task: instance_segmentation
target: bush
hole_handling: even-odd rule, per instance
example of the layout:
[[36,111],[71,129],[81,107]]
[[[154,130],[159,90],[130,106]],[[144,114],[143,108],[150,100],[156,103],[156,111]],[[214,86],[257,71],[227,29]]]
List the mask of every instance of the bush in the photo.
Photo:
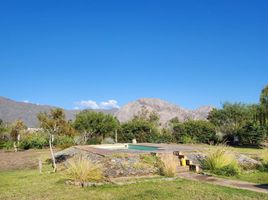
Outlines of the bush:
[[240,169],[238,164],[235,160],[234,156],[225,145],[219,145],[214,148],[210,149],[208,154],[204,160],[201,163],[203,169],[208,170],[213,173],[215,174],[222,175],[231,176],[239,174]]
[[157,129],[154,124],[148,121],[141,119],[135,119],[133,120],[128,122],[122,125],[121,129],[118,134],[118,140],[121,142],[132,142],[132,138],[133,140],[135,138],[139,143],[146,142],[154,142],[159,133]]
[[21,140],[19,144],[19,148],[25,150],[33,148],[34,149],[41,149],[47,147],[48,147],[48,135],[47,135],[43,133],[32,133],[34,134],[29,134],[23,137]]
[[82,183],[82,185],[86,182],[99,182],[103,180],[104,179],[103,174],[103,172],[100,166],[98,165],[93,164],[91,161],[85,158],[81,157],[76,157],[67,162],[67,169],[65,172],[66,177],[70,180]]
[[1,144],[1,148],[6,149],[4,150],[9,150],[14,148],[13,143],[12,141],[7,141],[2,143]]
[[253,123],[248,123],[238,132],[239,142],[244,145],[259,145],[264,141],[266,134],[266,129],[258,125],[254,125]]
[[76,144],[75,143],[74,138],[66,135],[58,135],[60,136],[56,136],[54,143],[56,146],[62,149],[64,149],[72,146]]
[[159,170],[159,174],[165,176],[170,177],[174,177],[176,174],[179,160],[172,154],[161,154],[159,158],[157,164],[157,166]]
[[102,140],[102,138],[100,137],[95,137],[88,139],[87,144],[90,145],[101,144]]
[[210,144],[211,142],[215,142],[216,138],[216,133],[215,128],[213,124],[207,121],[203,121],[199,120],[200,121],[187,121],[183,123],[177,123],[173,126],[173,130],[174,136],[176,139],[178,143],[205,143]]

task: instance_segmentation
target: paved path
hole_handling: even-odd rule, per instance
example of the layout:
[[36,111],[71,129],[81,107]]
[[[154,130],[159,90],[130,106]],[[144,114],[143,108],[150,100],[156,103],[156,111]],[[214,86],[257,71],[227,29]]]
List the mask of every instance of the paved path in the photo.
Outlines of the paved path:
[[197,174],[189,172],[185,172],[183,173],[179,173],[179,177],[182,178],[190,180],[202,181],[213,184],[218,185],[229,187],[231,187],[241,189],[249,190],[257,192],[267,193],[268,195],[268,184],[257,184],[241,181],[225,179],[211,176],[207,175]]

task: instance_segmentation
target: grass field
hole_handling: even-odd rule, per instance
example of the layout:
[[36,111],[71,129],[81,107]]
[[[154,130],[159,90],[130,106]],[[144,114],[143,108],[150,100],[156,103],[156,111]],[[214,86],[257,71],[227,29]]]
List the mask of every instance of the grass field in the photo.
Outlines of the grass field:
[[[0,152],[1,161],[0,164],[0,200],[19,200],[60,199],[110,199],[108,200],[117,199],[121,200],[126,199],[161,199],[210,200],[246,200],[257,199],[268,200],[268,195],[260,193],[253,192],[208,184],[195,181],[191,181],[180,179],[172,181],[157,180],[121,186],[111,185],[87,188],[81,188],[65,184],[65,179],[62,173],[60,172],[53,174],[47,172],[52,171],[49,165],[44,165],[44,172],[42,175],[38,175],[37,164],[38,157],[44,160],[49,157],[49,150],[30,150],[28,151],[15,153],[13,152],[6,153],[4,152]],[[236,179],[259,183],[268,183],[268,173],[264,172],[257,172],[252,174],[245,174],[238,177],[231,177]],[[242,150],[246,151],[250,150]]]
[[0,172],[0,200],[20,200],[59,199],[105,199],[109,200],[114,199],[130,199],[128,200],[137,199],[180,199],[213,200],[217,199],[224,200],[246,200],[255,199],[268,200],[268,195],[264,194],[218,186],[203,183],[184,180],[180,179],[173,181],[166,181],[160,180],[121,186],[110,185],[87,188],[81,188],[74,186],[66,185],[64,177],[61,173],[51,174],[46,173],[39,175],[37,170],[30,169],[26,170],[4,171]]

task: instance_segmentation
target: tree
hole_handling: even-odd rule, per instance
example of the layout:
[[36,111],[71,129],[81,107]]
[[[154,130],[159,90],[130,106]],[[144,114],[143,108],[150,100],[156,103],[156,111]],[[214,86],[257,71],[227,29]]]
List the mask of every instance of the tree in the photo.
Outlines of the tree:
[[252,115],[250,112],[249,107],[243,104],[239,103],[232,103],[234,104],[229,103],[225,103],[222,109],[214,109],[209,113],[208,120],[217,127],[217,131],[222,133],[225,135],[226,139],[232,142],[233,138],[237,135],[239,130],[244,126],[252,119]]
[[65,115],[63,110],[58,108],[50,110],[50,113],[42,112],[37,115],[37,117],[40,123],[40,127],[46,132],[49,134],[49,145],[52,159],[54,171],[55,173],[57,169],[56,164],[56,163],[53,151],[53,146],[54,136],[57,135],[65,135],[72,136],[76,133],[70,123],[65,120]]
[[114,132],[118,129],[119,125],[119,121],[114,117],[113,116],[108,114],[109,115],[99,112],[95,112],[87,110],[80,112],[76,117],[74,124],[75,129],[79,131],[82,135],[84,139],[84,143],[86,143],[90,138],[95,137],[102,137],[102,142],[106,136]]
[[198,120],[196,121],[190,120],[183,123],[178,123],[174,125],[173,129],[173,133],[177,141],[181,143],[190,142],[206,143],[209,144],[212,142],[216,141],[216,135],[215,126],[211,123],[207,121]]
[[266,129],[258,125],[251,123],[249,123],[242,127],[238,134],[240,143],[244,145],[260,145],[260,144],[264,139],[266,135]]
[[159,126],[160,125],[159,120],[160,120],[160,116],[154,111],[149,111],[144,105],[140,111],[139,111],[137,115],[134,116],[134,119],[142,120],[147,121],[155,125],[155,126]]
[[12,126],[10,134],[11,138],[12,139],[14,143],[13,142],[15,152],[17,152],[17,147],[19,143],[20,139],[20,135],[22,132],[22,131],[26,130],[27,127],[26,126],[22,120],[17,120]]
[[137,139],[138,142],[154,142],[156,137],[159,135],[158,129],[154,126],[154,124],[148,121],[143,119],[138,119],[136,118],[134,119],[123,124],[122,124],[119,136],[119,140],[122,142],[131,142],[133,138],[134,139]]
[[261,120],[261,124],[264,125],[267,123],[268,123],[268,85],[264,87],[261,92],[260,99],[261,110],[262,112],[261,111],[262,116]]

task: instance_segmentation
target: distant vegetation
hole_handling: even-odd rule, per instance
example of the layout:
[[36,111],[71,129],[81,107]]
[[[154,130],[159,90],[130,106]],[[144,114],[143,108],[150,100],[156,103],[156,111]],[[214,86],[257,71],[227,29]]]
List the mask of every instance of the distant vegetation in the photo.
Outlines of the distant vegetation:
[[157,113],[143,109],[131,120],[121,124],[113,115],[86,110],[76,115],[75,121],[67,121],[63,109],[53,109],[49,112],[40,112],[37,117],[40,125],[40,129],[29,131],[23,122],[19,120],[11,124],[7,124],[0,120],[0,148],[13,149],[45,148],[49,146],[49,141],[52,145],[63,148],[77,144],[92,144],[122,142],[131,142],[133,138],[140,142],[165,143],[204,143],[208,144],[225,143],[240,145],[259,145],[267,140],[268,124],[268,85],[261,91],[260,98],[260,103],[251,105],[239,103],[225,103],[221,109],[214,109],[210,112],[207,120],[190,120],[182,122],[175,118],[171,119],[165,126],[161,125]]

